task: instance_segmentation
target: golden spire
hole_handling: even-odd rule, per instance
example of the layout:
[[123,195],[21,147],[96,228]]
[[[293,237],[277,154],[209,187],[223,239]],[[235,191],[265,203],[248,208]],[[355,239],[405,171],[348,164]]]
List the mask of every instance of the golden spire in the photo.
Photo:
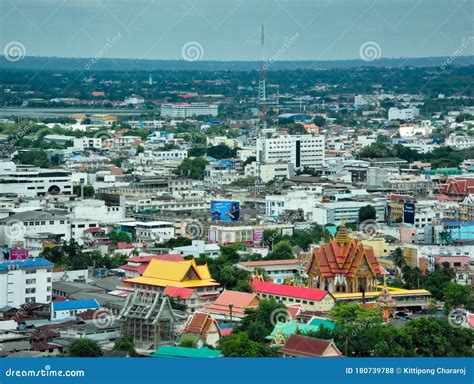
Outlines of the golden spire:
[[343,221],[340,226],[338,228],[335,238],[339,245],[342,247],[342,246],[350,241],[350,237],[347,231],[347,229]]

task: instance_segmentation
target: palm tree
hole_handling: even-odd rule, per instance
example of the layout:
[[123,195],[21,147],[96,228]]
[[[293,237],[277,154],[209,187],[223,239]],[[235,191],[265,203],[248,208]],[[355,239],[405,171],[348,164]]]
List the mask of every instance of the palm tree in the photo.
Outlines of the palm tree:
[[402,267],[406,265],[406,261],[403,252],[403,250],[399,247],[393,251],[391,255],[393,259],[394,264],[397,268],[401,269]]

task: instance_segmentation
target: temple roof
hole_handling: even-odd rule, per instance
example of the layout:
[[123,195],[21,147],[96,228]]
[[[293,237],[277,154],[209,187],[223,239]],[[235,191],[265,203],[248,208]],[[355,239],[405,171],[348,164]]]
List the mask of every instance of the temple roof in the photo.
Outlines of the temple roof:
[[323,244],[318,248],[314,249],[307,266],[308,270],[311,268],[312,264],[316,262],[323,277],[333,277],[337,275],[341,275],[352,278],[363,261],[366,261],[370,271],[373,276],[381,275],[381,268],[374,254],[372,247],[366,247],[355,239],[350,237],[345,226],[341,225],[339,228],[334,240]]

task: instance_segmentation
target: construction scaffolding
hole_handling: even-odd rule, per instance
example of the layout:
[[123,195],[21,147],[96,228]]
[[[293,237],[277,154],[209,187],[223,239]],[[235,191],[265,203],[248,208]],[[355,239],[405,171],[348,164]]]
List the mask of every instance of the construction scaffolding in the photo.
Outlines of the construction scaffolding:
[[122,325],[122,335],[131,337],[136,348],[146,350],[158,348],[161,345],[173,345],[177,336],[175,331],[177,324],[183,321],[174,312],[168,298],[163,296],[159,292],[136,289],[127,299],[118,317]]

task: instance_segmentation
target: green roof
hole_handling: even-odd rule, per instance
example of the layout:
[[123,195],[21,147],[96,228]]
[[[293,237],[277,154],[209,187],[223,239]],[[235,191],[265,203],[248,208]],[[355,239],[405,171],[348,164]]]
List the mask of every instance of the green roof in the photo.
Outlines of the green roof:
[[327,329],[331,330],[334,329],[335,326],[333,321],[325,319],[317,318],[313,318],[308,324],[315,326],[319,328],[321,325]]
[[150,355],[150,357],[171,357],[194,358],[216,358],[221,356],[221,350],[213,350],[206,347],[202,348],[176,347],[178,346],[160,346],[155,352]]
[[437,168],[435,169],[425,170],[421,173],[423,174],[434,175],[440,174],[445,175],[459,175],[463,173],[463,171],[459,169],[455,168]]
[[266,339],[271,340],[275,337],[279,330],[285,338],[287,338],[296,333],[297,328],[302,333],[313,332],[318,331],[320,325],[322,325],[329,329],[334,329],[334,324],[328,320],[318,319],[313,319],[321,321],[321,323],[315,324],[310,324],[300,323],[296,321],[286,322],[280,322],[276,324],[272,332]]

